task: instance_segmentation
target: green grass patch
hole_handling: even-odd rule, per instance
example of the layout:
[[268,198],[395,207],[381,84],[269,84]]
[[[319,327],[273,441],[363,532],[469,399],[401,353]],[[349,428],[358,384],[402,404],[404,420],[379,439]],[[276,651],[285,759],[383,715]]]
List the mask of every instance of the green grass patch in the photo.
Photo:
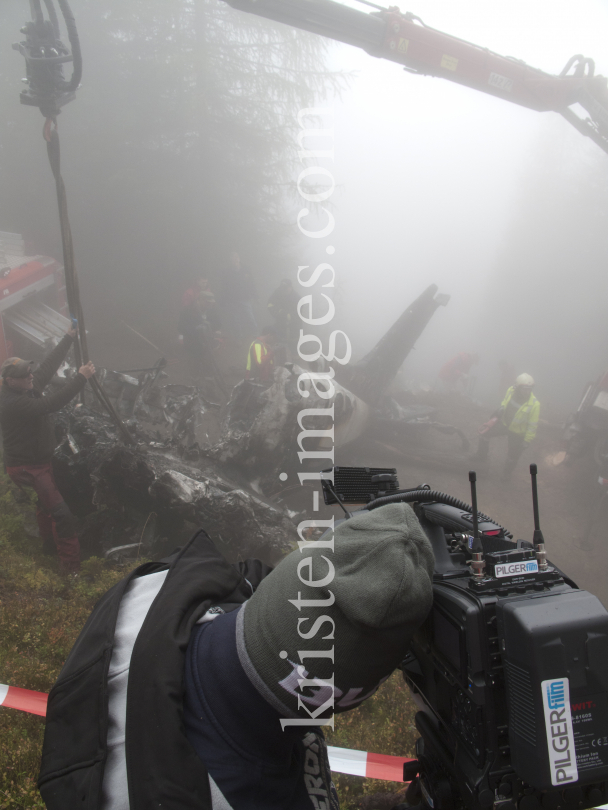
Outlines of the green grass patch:
[[[0,475],[0,683],[43,692],[50,691],[71,648],[94,605],[101,595],[126,575],[129,567],[111,567],[103,560],[91,558],[83,563],[81,575],[77,580],[60,575],[56,559],[42,555],[40,541],[26,535],[26,526],[36,523],[32,500],[24,499],[5,475]],[[44,730],[44,718],[5,707],[0,707],[0,810],[45,808],[36,787]]]
[[[373,697],[353,711],[335,715],[335,730],[323,729],[329,745],[377,753],[414,758],[415,741],[419,735],[414,726],[414,717],[417,710],[400,672],[395,672]],[[405,788],[403,784],[339,774],[333,774],[343,810],[387,810],[395,804],[404,801],[403,795]]]

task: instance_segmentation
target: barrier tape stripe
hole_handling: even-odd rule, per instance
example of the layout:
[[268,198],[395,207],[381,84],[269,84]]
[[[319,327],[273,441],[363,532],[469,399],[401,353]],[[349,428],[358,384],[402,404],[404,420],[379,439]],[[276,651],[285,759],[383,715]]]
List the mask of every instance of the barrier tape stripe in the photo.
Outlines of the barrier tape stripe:
[[377,779],[398,782],[404,782],[403,775],[403,764],[412,761],[411,758],[377,754],[368,752],[328,746],[328,750],[330,769],[336,772]]
[[[412,759],[401,757],[377,754],[331,746],[327,746],[331,771],[364,777],[397,782],[403,782],[403,764]],[[48,699],[48,695],[41,692],[0,684],[0,706],[19,710],[45,717]]]
[[0,684],[0,706],[17,709],[23,711],[45,717],[48,699],[48,694],[31,690]]

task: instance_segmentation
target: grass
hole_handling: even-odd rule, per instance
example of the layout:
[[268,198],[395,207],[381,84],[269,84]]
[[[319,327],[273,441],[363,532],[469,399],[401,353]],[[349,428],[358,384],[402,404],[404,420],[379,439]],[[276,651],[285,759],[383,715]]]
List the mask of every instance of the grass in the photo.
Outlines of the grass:
[[[0,682],[42,692],[49,692],[75,640],[98,598],[125,575],[127,568],[110,568],[103,560],[92,558],[84,562],[81,576],[77,582],[59,574],[56,559],[44,556],[40,549],[41,542],[26,535],[26,523],[32,523],[34,512],[32,502],[16,503],[12,486],[5,475],[0,476]],[[45,808],[36,787],[44,728],[44,718],[0,706],[0,810]]]
[[[327,728],[325,734],[328,744],[347,748],[397,756],[414,757],[415,741],[419,735],[414,726],[414,717],[416,709],[400,672],[395,672],[374,696],[355,710],[336,715],[334,732]],[[404,784],[338,774],[334,774],[334,779],[343,810],[387,810],[399,801],[403,801]]]
[[[49,692],[75,640],[98,598],[127,574],[129,566],[116,567],[94,557],[84,562],[78,581],[59,575],[56,559],[41,554],[40,541],[28,536],[26,529],[33,521],[33,501],[17,503],[14,489],[5,475],[0,475],[0,682],[42,692]],[[395,673],[372,698],[356,710],[336,716],[334,731],[326,734],[329,744],[379,753],[412,756],[416,737],[413,721],[415,709],[399,673]],[[0,810],[45,810],[36,786],[44,729],[44,718],[0,706]],[[343,810],[386,810],[402,799],[402,784],[334,774]]]

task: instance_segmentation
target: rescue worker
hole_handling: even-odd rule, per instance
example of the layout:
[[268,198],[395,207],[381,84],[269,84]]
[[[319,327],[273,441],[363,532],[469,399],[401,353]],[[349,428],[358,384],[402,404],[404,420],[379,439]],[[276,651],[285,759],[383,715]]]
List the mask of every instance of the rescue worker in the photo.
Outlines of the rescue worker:
[[256,559],[229,565],[203,531],[199,531],[185,548],[165,560],[140,567],[100,599],[75,644],[49,697],[39,785],[47,810],[86,807],[114,810],[161,807],[221,810],[338,810],[339,802],[331,777],[322,725],[331,724],[334,713],[352,710],[372,696],[406,656],[412,638],[432,607],[433,548],[410,505],[395,503],[344,520],[331,535],[288,554],[273,571]]
[[53,428],[50,414],[61,409],[80,392],[96,371],[92,361],[80,367],[78,374],[58,390],[50,394],[43,394],[44,389],[52,379],[72,345],[76,331],[71,329],[41,363],[39,369],[32,373],[32,362],[15,357],[6,359],[0,368],[2,387],[0,391],[0,422],[4,451],[4,460],[8,475],[18,487],[32,487],[38,496],[37,520],[44,553],[58,553],[62,573],[76,573],[80,566],[80,550],[73,517],[54,481],[51,460],[55,445]]
[[195,280],[191,280],[182,297],[180,311],[187,310],[192,304],[197,302],[200,294],[209,291],[209,281],[206,277],[202,277]]
[[271,327],[266,327],[261,335],[252,342],[249,349],[247,361],[245,378],[261,383],[272,383],[275,365],[275,352],[277,344],[277,333],[275,329]]
[[296,306],[298,302],[298,296],[290,279],[282,279],[279,285],[270,296],[268,302],[268,309],[275,321],[276,328],[282,339],[287,340],[291,338],[296,322]]
[[440,370],[438,376],[443,384],[445,390],[449,392],[457,391],[459,387],[464,394],[469,386],[471,367],[479,362],[479,355],[465,352],[460,352],[444,364]]
[[540,403],[532,392],[534,381],[531,375],[524,373],[516,377],[515,384],[509,388],[498,410],[493,413],[491,419],[481,427],[477,454],[470,460],[485,462],[488,457],[490,440],[498,436],[507,436],[508,450],[503,476],[503,480],[509,479],[522,453],[535,438],[540,414]]

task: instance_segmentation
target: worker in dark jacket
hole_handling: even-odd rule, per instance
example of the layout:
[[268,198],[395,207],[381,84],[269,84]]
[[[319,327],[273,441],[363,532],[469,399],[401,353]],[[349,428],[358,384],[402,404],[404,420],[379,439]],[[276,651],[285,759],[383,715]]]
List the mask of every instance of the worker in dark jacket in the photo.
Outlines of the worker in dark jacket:
[[79,545],[75,530],[73,517],[53,479],[51,460],[55,445],[50,414],[59,410],[78,394],[95,371],[94,365],[90,362],[80,368],[78,375],[56,392],[43,395],[43,391],[59,368],[72,344],[76,332],[72,329],[46,357],[37,371],[32,372],[32,362],[13,357],[6,359],[0,368],[2,383],[0,394],[0,422],[4,451],[4,460],[9,477],[20,487],[32,487],[38,496],[37,519],[44,550],[49,554],[56,547],[62,573],[74,573],[78,571],[80,563]]

